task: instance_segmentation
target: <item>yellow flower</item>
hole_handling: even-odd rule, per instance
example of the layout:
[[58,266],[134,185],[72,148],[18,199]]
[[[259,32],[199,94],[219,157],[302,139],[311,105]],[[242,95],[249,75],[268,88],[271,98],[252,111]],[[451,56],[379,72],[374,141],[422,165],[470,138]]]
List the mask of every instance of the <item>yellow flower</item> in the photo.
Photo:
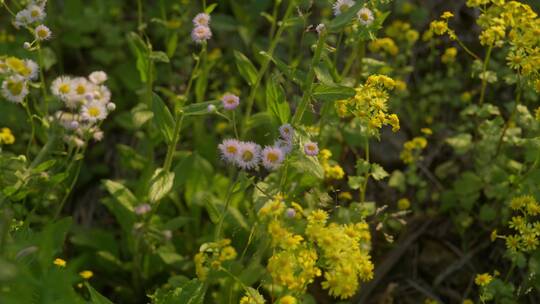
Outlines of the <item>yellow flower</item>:
[[441,16],[442,19],[449,19],[453,17],[454,17],[453,13],[449,12],[450,11],[445,11]]
[[87,280],[91,278],[92,276],[93,278],[93,272],[89,270],[83,270],[85,271],[81,271],[79,274],[83,279]]
[[475,278],[475,284],[482,287],[487,286],[493,279],[493,277],[488,273],[484,273],[482,274],[478,274]]
[[397,206],[398,204],[398,209],[402,210],[406,210],[410,208],[410,202],[407,198],[403,198],[399,200],[398,199]]
[[344,192],[340,192],[338,196],[339,199],[345,201],[349,201],[353,199],[351,198],[353,198],[351,193],[346,191]]
[[4,144],[9,145],[14,143],[15,142],[15,138],[11,132],[12,131],[8,128],[3,128],[1,129],[0,130],[0,144]]
[[285,296],[280,298],[278,302],[276,303],[281,304],[297,304],[298,302],[296,298],[292,296],[288,295]]
[[466,300],[463,300],[462,304],[474,304],[474,302],[473,301],[469,299],[464,299]]
[[53,264],[59,267],[65,267],[67,263],[66,262],[66,261],[60,258],[56,258],[53,262]]
[[453,63],[455,60],[457,53],[457,49],[453,47],[446,49],[444,53],[441,57],[441,61],[446,64]]

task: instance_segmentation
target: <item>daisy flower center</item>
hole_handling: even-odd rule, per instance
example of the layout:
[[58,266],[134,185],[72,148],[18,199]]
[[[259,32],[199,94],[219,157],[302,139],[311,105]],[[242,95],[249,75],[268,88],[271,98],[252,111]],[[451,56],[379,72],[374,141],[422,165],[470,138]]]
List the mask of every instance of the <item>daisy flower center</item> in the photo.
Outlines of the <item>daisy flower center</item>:
[[340,13],[341,11],[342,13],[346,11],[349,7],[349,5],[345,3],[339,6]]
[[59,86],[59,92],[63,93],[64,94],[68,94],[70,92],[70,88],[69,84],[65,83],[64,83]]
[[242,157],[244,161],[251,161],[254,157],[254,153],[253,155],[252,151],[247,150],[243,152]]
[[81,95],[85,93],[86,93],[86,88],[82,85],[80,85],[76,87],[76,90],[77,94]]
[[89,116],[93,117],[97,117],[99,116],[101,112],[99,108],[97,107],[90,107],[88,110],[88,112]]
[[7,87],[8,89],[12,95],[17,96],[21,94],[23,89],[23,83],[21,82],[9,81]]
[[41,38],[46,38],[48,36],[48,32],[44,29],[41,29],[37,31],[38,36]]
[[233,154],[237,153],[237,148],[234,146],[227,146],[226,149],[227,152],[231,154]]
[[35,9],[31,11],[31,15],[34,19],[35,18],[37,17],[41,15],[40,14],[39,10]]
[[270,163],[274,163],[278,161],[279,159],[279,158],[278,154],[274,152],[271,152],[267,154],[266,158]]
[[369,14],[364,12],[365,13],[362,13],[360,14],[360,18],[364,21],[368,21],[369,19]]
[[308,145],[307,148],[308,150],[313,151],[315,150],[315,147],[312,145]]

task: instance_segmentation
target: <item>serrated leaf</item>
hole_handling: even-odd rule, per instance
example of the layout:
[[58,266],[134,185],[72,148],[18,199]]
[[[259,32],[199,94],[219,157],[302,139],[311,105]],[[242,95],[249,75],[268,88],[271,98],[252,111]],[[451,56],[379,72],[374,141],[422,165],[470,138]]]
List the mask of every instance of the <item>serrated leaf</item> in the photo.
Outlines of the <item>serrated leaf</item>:
[[249,83],[247,84],[253,85],[255,84],[257,77],[257,71],[253,64],[252,63],[245,55],[238,51],[234,51],[234,54],[237,68],[242,77]]
[[323,84],[316,84],[313,89],[313,94],[312,92],[314,98],[320,101],[326,101],[330,102],[350,98],[355,96],[356,92],[353,88],[348,87],[344,86],[334,86]]
[[373,163],[371,165],[371,176],[376,180],[381,180],[389,176],[388,172],[381,166],[379,164]]
[[167,143],[171,143],[173,139],[174,125],[174,119],[167,106],[157,94],[153,93],[152,106],[152,110],[154,115],[153,118],[155,124],[163,136],[163,137]]
[[150,181],[150,186],[148,195],[151,203],[157,202],[167,195],[170,191],[174,183],[174,179],[175,175],[174,172],[169,172],[165,171],[161,168],[157,168]]

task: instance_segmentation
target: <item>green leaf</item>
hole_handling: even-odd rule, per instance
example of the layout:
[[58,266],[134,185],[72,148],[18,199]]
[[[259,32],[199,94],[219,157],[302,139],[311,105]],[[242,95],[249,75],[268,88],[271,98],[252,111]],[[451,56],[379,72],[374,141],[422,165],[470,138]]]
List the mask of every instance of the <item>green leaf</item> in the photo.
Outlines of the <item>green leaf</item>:
[[320,101],[329,101],[329,102],[338,100],[347,99],[355,96],[356,92],[353,88],[348,87],[344,86],[334,86],[322,84],[315,85],[312,93],[314,98]]
[[376,180],[381,180],[389,176],[388,172],[385,171],[383,167],[378,164],[374,163],[372,163],[371,166],[371,176]]
[[174,172],[169,172],[165,171],[161,168],[157,168],[150,181],[149,196],[149,200],[153,203],[157,202],[167,195],[170,191],[174,183],[174,179],[175,175]]
[[480,211],[479,218],[481,221],[488,222],[492,221],[496,218],[497,214],[496,210],[491,206],[487,204],[485,204],[481,207]]
[[208,5],[205,10],[206,15],[207,14],[211,14],[217,6],[219,4],[215,3],[211,3],[213,4]]
[[102,295],[97,291],[87,282],[85,282],[85,286],[86,286],[89,292],[92,304],[113,304],[113,302],[112,302]]
[[162,134],[164,139],[167,143],[171,143],[173,139],[174,125],[174,121],[173,117],[165,103],[162,100],[157,94],[153,93],[152,108],[154,115],[153,119],[155,124]]
[[155,62],[160,62],[169,63],[169,58],[166,53],[159,51],[154,51],[150,53],[150,59]]
[[194,116],[205,115],[209,114],[208,110],[208,106],[210,105],[214,105],[219,110],[222,105],[221,101],[217,100],[213,100],[211,101],[203,102],[190,104],[182,108],[182,112],[184,116]]
[[289,105],[285,99],[285,94],[282,87],[277,83],[275,79],[271,79],[268,83],[266,87],[266,101],[268,110],[273,117],[281,124],[288,122],[291,114]]
[[449,138],[445,139],[447,143],[454,148],[455,152],[460,155],[464,154],[469,151],[472,147],[472,135],[470,134],[465,133]]
[[133,32],[129,32],[127,36],[127,40],[132,51],[136,58],[136,67],[139,72],[140,76],[142,82],[146,82],[148,80],[148,76],[149,68],[151,63],[148,59],[148,54],[150,51],[146,43],[142,39],[139,35]]
[[238,70],[242,76],[250,85],[254,85],[256,81],[257,77],[257,71],[253,64],[251,62],[245,55],[240,52],[234,50],[234,54]]
[[108,192],[112,195],[114,199],[104,199],[103,202],[107,207],[114,215],[122,228],[126,232],[130,232],[133,225],[136,219],[134,211],[134,206],[139,202],[136,198],[131,192],[131,191],[121,184],[110,180],[105,180],[104,184]]
[[365,180],[366,179],[362,176],[349,176],[348,179],[348,184],[351,189],[356,190],[361,188]]

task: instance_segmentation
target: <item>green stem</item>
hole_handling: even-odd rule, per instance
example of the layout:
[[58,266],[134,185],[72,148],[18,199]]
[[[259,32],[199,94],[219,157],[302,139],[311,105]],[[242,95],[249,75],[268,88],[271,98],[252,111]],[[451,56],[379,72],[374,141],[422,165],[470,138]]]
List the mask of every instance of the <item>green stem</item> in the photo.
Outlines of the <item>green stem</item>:
[[217,241],[221,236],[224,220],[228,212],[228,210],[232,197],[233,192],[235,187],[238,182],[238,178],[235,178],[235,180],[229,187],[226,198],[225,205],[220,218],[217,229],[216,228],[215,240]]
[[234,133],[237,139],[239,139],[239,134],[237,130],[236,122],[236,118],[235,111],[232,111],[232,126],[233,124]]
[[[45,68],[44,63],[43,54],[41,46],[38,41],[38,60],[40,68],[39,69],[40,79],[42,92],[44,100],[44,106],[45,110],[44,111],[44,115],[47,116],[48,114],[48,104],[49,100],[48,96],[46,83],[44,74],[44,70]],[[37,104],[36,107],[37,109]]]
[[176,151],[176,147],[180,138],[181,129],[183,122],[184,115],[183,114],[179,114],[179,118],[176,119],[174,128],[173,139],[172,143],[168,146],[168,148],[165,160],[163,167],[164,171],[167,172],[169,171],[171,167],[174,154]]
[[143,18],[143,11],[142,2],[141,0],[137,0],[137,4],[138,28],[139,32],[142,32],[143,26],[142,28]]
[[[352,55],[353,56],[349,56],[348,60],[346,61],[345,66],[341,75],[342,78],[347,76],[349,73],[352,67],[357,60],[360,49],[364,49],[365,42],[362,40],[360,40],[353,50]],[[360,62],[362,59],[364,58],[360,58]]]
[[277,44],[285,29],[285,24],[283,24],[283,21],[288,19],[291,14],[293,10],[294,5],[294,0],[291,0],[284,15],[283,19],[280,23],[277,31],[271,42],[270,46],[267,52],[268,56],[264,57],[260,68],[257,74],[256,80],[250,91],[249,97],[248,97],[246,110],[242,125],[242,137],[244,137],[247,131],[246,127],[251,115],[255,97],[259,86],[267,70]]
[[312,86],[315,79],[315,72],[314,68],[318,65],[325,43],[327,35],[327,31],[322,31],[319,37],[317,44],[314,55],[311,62],[308,74],[304,82],[303,88],[304,94],[300,103],[292,119],[292,124],[294,125],[299,124],[309,104],[311,97]]
[[[364,178],[363,184],[362,186],[360,196],[361,194],[361,201],[362,203],[365,202],[366,193],[367,189],[368,182],[370,174],[368,169],[368,171],[365,173]],[[365,151],[365,159],[368,164],[369,164],[370,160],[370,153],[369,142],[369,138],[366,134]]]
[[28,117],[31,127],[31,136],[28,142],[26,150],[26,156],[28,160],[30,157],[30,149],[32,144],[34,140],[35,134],[35,126],[32,115],[29,108],[28,104],[24,101],[22,104]]
[[456,39],[457,42],[463,50],[472,57],[477,60],[480,60],[480,57],[471,51],[460,39]]
[[517,92],[514,106],[509,118],[508,119],[505,123],[503,129],[499,138],[497,147],[496,152],[494,158],[498,156],[500,151],[502,147],[503,139],[506,134],[509,127],[516,114],[517,110],[518,105],[519,106],[521,99],[522,91],[521,89],[520,78],[518,75],[517,86]]
[[485,92],[487,87],[487,78],[485,74],[487,70],[487,66],[488,66],[492,51],[493,45],[490,45],[487,51],[486,57],[483,64],[482,76],[483,76],[482,82],[481,93],[479,103],[479,105],[483,105],[484,100],[485,96]]
[[[67,191],[63,197],[62,201],[61,202],[56,210],[54,217],[55,221],[59,216],[66,202],[73,190],[78,179],[83,162],[87,143],[85,143],[85,147],[83,148],[81,153],[83,157],[81,159],[75,160],[72,161],[69,166],[66,170],[66,172],[69,172],[73,163],[77,162],[77,166],[74,175]],[[74,155],[75,158],[78,154],[78,151],[76,151]]]

